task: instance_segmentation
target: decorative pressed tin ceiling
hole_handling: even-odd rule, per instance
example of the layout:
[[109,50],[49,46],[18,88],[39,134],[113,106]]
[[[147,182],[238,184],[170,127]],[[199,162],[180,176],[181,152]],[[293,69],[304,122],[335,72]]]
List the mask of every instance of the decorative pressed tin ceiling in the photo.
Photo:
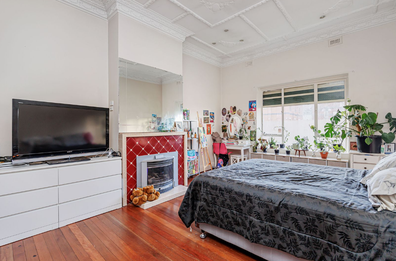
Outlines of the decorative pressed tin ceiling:
[[116,12],[122,13],[184,42],[184,53],[212,64],[223,67],[252,60],[275,53],[295,48],[299,46],[329,39],[338,36],[362,30],[396,20],[396,0],[58,0],[105,19],[109,18]]

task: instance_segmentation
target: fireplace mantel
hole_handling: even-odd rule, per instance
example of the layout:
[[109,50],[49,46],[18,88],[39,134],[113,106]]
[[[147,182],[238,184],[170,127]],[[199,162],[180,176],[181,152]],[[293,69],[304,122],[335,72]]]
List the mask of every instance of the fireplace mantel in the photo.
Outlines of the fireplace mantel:
[[184,186],[188,186],[187,159],[187,132],[126,132],[119,134],[119,148],[121,149],[122,157],[123,194],[123,205],[125,206],[129,201],[129,196],[134,188],[136,188],[136,163],[136,155],[149,155],[173,151],[179,151],[179,166],[178,170],[179,184],[184,184]]

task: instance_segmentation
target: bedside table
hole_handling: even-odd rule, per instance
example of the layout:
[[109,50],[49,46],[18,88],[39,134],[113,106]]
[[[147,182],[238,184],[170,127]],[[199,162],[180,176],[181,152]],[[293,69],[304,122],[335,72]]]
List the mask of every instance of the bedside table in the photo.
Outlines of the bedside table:
[[350,152],[350,158],[351,168],[357,169],[372,170],[375,166],[381,159],[385,157],[385,154],[381,154],[373,153],[374,154],[366,153],[354,152]]

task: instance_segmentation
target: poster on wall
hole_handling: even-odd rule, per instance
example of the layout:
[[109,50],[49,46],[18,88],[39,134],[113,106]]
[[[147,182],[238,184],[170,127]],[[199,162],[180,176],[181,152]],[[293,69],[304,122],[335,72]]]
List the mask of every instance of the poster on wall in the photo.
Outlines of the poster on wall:
[[222,133],[226,133],[227,131],[227,125],[222,125]]
[[256,111],[256,100],[251,100],[253,101],[249,101],[249,111]]
[[183,112],[183,120],[190,120],[190,110],[184,109]]
[[227,114],[227,110],[228,109],[224,108],[222,110],[222,116],[225,116]]
[[203,110],[203,117],[208,117],[209,115],[209,110]]
[[206,124],[210,122],[209,117],[203,117],[204,121],[204,124]]
[[214,112],[210,112],[210,122],[213,123],[214,123],[214,119],[215,115],[214,117]]
[[254,121],[255,119],[255,112],[254,111],[250,111],[249,114],[249,121]]
[[206,130],[206,134],[209,135],[213,134],[212,133],[212,128],[211,124],[207,124]]

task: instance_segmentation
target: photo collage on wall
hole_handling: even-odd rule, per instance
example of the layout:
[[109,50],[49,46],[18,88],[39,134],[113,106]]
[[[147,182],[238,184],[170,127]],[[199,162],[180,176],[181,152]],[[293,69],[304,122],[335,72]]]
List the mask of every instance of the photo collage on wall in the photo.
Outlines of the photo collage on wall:
[[204,127],[206,131],[206,135],[211,135],[215,130],[214,131],[215,116],[215,112],[211,112],[208,110],[203,110],[203,121]]
[[247,110],[242,109],[235,106],[230,106],[228,111],[227,108],[222,108],[221,113],[221,130],[223,134],[223,137],[227,137],[229,135],[229,131],[230,125],[233,125],[233,120],[236,114],[242,122],[243,128],[248,132],[247,135],[251,140],[255,140],[256,134],[256,115],[257,105],[256,100],[251,100],[248,102],[248,106]]

